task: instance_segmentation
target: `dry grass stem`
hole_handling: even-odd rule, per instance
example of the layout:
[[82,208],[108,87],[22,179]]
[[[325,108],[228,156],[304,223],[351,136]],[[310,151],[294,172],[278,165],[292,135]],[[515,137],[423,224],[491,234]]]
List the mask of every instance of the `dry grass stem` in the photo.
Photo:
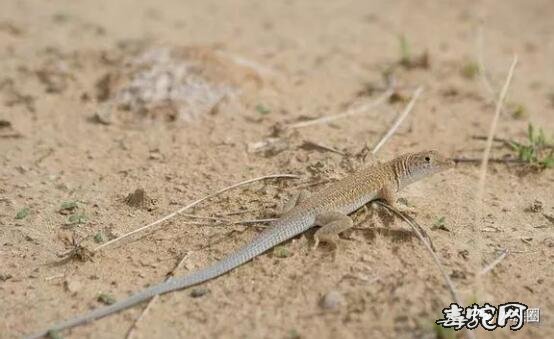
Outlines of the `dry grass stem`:
[[311,120],[299,122],[288,126],[290,128],[301,128],[318,124],[322,124],[331,122],[340,119],[363,113],[375,108],[379,106],[388,100],[394,92],[393,88],[388,88],[385,92],[374,101],[364,104],[360,106],[349,109],[345,112],[340,113],[335,115],[327,116]]
[[183,207],[178,210],[167,215],[147,225],[141,227],[116,238],[105,243],[93,249],[93,253],[101,249],[114,243],[129,237],[133,235],[144,231],[164,221],[168,220],[181,213],[189,209],[206,200],[228,191],[235,188],[259,181],[268,179],[281,178],[299,178],[299,176],[291,174],[275,174],[255,178],[244,181],[238,183],[224,188],[214,193],[210,194],[191,203]]
[[496,106],[495,112],[489,131],[480,169],[480,173],[479,178],[476,203],[477,202],[478,206],[482,200],[484,189],[489,158],[494,136],[498,122],[499,117],[501,112],[506,95],[513,76],[513,73],[518,61],[517,55],[514,55],[513,60],[508,73],[506,80],[502,89],[499,96]]
[[[453,300],[459,305],[463,305],[458,293],[449,275],[447,274],[433,248],[429,238],[426,240],[422,232],[421,233],[422,228],[413,218],[403,213],[394,207],[380,200],[379,199],[376,203],[386,208],[407,223],[417,235],[419,239],[424,245],[427,250],[431,256],[434,262],[442,275],[448,289]],[[465,334],[468,339],[475,339],[476,337],[474,333],[470,330],[466,330]]]
[[385,208],[400,218],[408,224],[416,234],[419,239],[424,245],[430,254],[434,261],[437,267],[441,273],[450,292],[451,296],[454,301],[460,305],[462,305],[461,299],[457,293],[455,288],[449,276],[444,269],[438,257],[434,251],[429,241],[425,239],[425,238],[421,231],[422,227],[411,217],[400,211],[394,207],[380,200],[377,200],[376,203]]
[[[145,316],[155,302],[159,299],[159,295],[155,295],[154,297],[150,299],[147,305],[144,309],[140,316],[136,319],[131,327],[128,331],[126,337],[128,339],[135,338],[135,330],[138,324]],[[182,258],[172,271],[171,270],[170,275],[166,280],[166,282],[171,280],[175,274],[182,266],[184,262],[190,253],[188,251]]]
[[510,252],[506,249],[502,251],[502,252],[496,259],[482,269],[479,273],[481,276],[489,272],[490,271],[502,261],[509,253]]
[[421,94],[423,89],[420,85],[414,92],[409,103],[407,105],[402,113],[398,117],[391,127],[371,151],[372,154],[376,154],[380,149],[388,140],[395,132],[403,121],[412,110],[414,106],[416,101]]

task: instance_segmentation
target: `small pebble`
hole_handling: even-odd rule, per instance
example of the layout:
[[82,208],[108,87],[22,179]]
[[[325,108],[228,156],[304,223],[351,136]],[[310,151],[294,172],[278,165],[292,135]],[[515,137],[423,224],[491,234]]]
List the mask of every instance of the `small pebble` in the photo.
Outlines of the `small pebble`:
[[334,290],[329,292],[321,299],[321,300],[320,304],[322,308],[331,310],[335,310],[337,309],[345,303],[345,300],[343,296],[340,292]]
[[203,296],[209,293],[209,291],[207,288],[201,287],[191,289],[190,296],[194,298],[198,298]]
[[542,202],[538,200],[534,200],[531,204],[527,209],[528,212],[537,213],[542,212],[543,210],[543,204]]
[[82,287],[82,285],[80,282],[80,281],[72,279],[68,279],[64,281],[64,286],[67,291],[72,294],[74,294],[78,292]]
[[554,237],[548,237],[543,240],[544,245],[551,248],[554,248]]

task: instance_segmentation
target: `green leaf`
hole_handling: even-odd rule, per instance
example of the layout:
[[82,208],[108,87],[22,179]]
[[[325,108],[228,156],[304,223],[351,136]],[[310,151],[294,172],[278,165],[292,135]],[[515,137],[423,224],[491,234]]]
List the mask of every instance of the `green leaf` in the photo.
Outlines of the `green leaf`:
[[400,62],[403,64],[409,64],[411,59],[411,53],[409,44],[406,38],[402,33],[398,38],[399,38],[400,50],[401,54],[401,58]]
[[270,113],[271,111],[270,109],[266,107],[261,104],[257,104],[255,108],[257,112],[263,115],[266,115]]
[[104,293],[100,293],[97,299],[97,300],[107,305],[115,304],[116,300],[111,294]]
[[53,330],[49,330],[47,333],[47,338],[52,339],[61,339],[63,338],[60,333],[59,331]]
[[554,156],[551,155],[546,158],[540,161],[540,164],[546,168],[554,168]]
[[59,211],[61,212],[68,211],[68,212],[73,210],[77,208],[78,206],[76,201],[66,201],[61,204]]
[[69,219],[68,219],[70,224],[81,224],[87,221],[87,219],[85,215],[80,213],[81,214],[74,214],[69,217]]
[[462,76],[463,76],[468,79],[474,79],[479,73],[479,66],[476,62],[470,61],[469,61],[462,67],[461,72]]
[[530,123],[529,122],[528,129],[528,138],[531,144],[534,144],[534,128],[532,124]]
[[436,337],[438,339],[455,339],[456,337],[456,333],[454,329],[450,328],[445,328],[440,325],[433,323],[433,327],[435,331]]
[[282,246],[276,246],[273,251],[273,255],[279,258],[285,258],[290,256],[291,254],[289,250],[286,247]]
[[100,231],[96,233],[94,237],[94,241],[97,243],[103,243],[105,240],[103,233]]
[[438,218],[431,227],[431,229],[436,230],[441,230],[449,232],[450,231],[445,225],[445,218],[446,217],[442,216]]
[[23,219],[29,215],[30,211],[31,210],[27,207],[25,207],[23,208],[16,213],[15,219]]

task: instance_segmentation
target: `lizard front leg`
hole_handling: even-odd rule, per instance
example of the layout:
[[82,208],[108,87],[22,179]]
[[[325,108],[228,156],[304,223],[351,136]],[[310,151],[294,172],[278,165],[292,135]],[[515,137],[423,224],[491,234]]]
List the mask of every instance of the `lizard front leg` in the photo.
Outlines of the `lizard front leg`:
[[388,204],[392,206],[395,206],[396,202],[396,194],[393,188],[389,186],[384,186],[379,192],[378,197],[383,200]]
[[315,224],[322,227],[316,231],[314,235],[315,243],[313,249],[317,248],[320,242],[326,242],[332,245],[333,249],[337,247],[338,238],[338,234],[352,227],[353,225],[353,220],[348,216],[340,212],[334,211],[322,213],[316,216]]
[[396,203],[397,199],[397,195],[395,191],[391,186],[387,185],[382,188],[379,192],[378,197],[383,200],[389,205],[400,210],[405,213],[414,213],[415,211],[414,209],[408,206],[404,207],[401,209],[398,208],[398,204]]

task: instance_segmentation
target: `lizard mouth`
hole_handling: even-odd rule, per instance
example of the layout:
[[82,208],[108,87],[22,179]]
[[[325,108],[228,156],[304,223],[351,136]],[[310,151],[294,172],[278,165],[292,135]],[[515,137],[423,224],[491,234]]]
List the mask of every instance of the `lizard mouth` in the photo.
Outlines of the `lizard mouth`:
[[455,161],[452,159],[448,158],[447,160],[446,158],[443,164],[443,165],[445,168],[446,169],[454,168],[455,166]]

